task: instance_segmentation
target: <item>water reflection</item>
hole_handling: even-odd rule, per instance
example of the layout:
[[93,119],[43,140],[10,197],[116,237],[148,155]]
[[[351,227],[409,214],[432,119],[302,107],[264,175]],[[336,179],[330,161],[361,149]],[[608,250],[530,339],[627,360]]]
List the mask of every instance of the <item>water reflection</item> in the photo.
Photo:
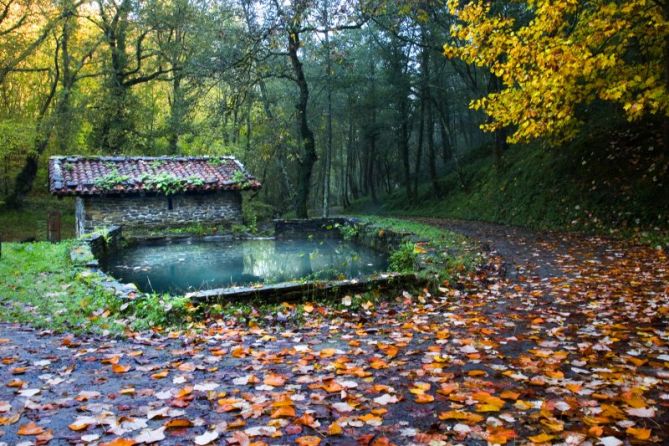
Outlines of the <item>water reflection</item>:
[[301,240],[249,240],[222,242],[200,242],[141,245],[123,250],[107,260],[103,268],[121,281],[135,283],[142,291],[179,292],[260,283],[270,283],[309,278],[325,279],[358,277],[384,270],[388,263],[384,254],[345,241],[333,240]]

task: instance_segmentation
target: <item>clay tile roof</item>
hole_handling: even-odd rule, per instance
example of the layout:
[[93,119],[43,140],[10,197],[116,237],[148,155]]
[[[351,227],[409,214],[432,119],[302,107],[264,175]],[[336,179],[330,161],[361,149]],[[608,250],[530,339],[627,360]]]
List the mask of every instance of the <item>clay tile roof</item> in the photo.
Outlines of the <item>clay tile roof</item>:
[[98,157],[68,156],[54,156],[49,159],[49,188],[51,193],[57,195],[85,195],[118,194],[146,192],[161,192],[160,179],[179,183],[179,190],[194,191],[244,190],[258,189],[262,186],[253,176],[249,174],[241,163],[232,157],[122,157],[102,156]]

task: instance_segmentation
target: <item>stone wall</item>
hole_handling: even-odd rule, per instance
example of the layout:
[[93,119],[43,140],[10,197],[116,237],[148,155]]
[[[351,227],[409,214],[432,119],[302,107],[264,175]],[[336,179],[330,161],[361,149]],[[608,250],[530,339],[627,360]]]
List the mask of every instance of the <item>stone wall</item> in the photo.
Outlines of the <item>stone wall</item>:
[[115,225],[131,228],[150,228],[175,227],[193,224],[227,225],[242,222],[241,206],[242,202],[240,191],[223,191],[214,193],[180,194],[168,197],[161,195],[109,195],[85,197],[78,198],[77,209],[77,228],[83,232],[90,232],[97,228]]

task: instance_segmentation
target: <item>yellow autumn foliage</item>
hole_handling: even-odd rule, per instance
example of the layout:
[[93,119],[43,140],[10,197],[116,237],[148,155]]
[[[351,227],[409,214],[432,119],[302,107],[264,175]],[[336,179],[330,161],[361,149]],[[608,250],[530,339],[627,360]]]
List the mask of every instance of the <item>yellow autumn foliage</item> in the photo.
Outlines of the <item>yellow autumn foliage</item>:
[[580,124],[575,112],[578,106],[588,104],[598,99],[620,104],[629,120],[635,120],[647,114],[669,115],[669,95],[664,50],[669,41],[669,22],[658,4],[651,0],[633,0],[623,1],[597,0],[586,2],[575,0],[524,0],[531,17],[522,21],[496,13],[491,8],[492,2],[477,0],[465,2],[449,0],[449,8],[459,21],[451,30],[455,43],[444,45],[444,54],[450,58],[458,58],[469,64],[488,68],[503,82],[503,88],[471,103],[472,109],[483,110],[492,119],[481,127],[488,132],[509,126],[515,130],[509,137],[509,142],[524,142],[543,136],[557,143],[574,138]]

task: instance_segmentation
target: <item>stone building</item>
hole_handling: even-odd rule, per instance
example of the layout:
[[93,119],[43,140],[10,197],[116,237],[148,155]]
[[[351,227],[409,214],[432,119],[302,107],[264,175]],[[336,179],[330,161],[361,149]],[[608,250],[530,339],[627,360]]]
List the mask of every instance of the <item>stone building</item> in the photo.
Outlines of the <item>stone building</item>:
[[234,157],[102,157],[56,156],[49,159],[49,191],[58,197],[75,196],[76,231],[78,235],[112,225],[134,228],[157,228],[176,227],[197,223],[208,225],[227,225],[241,222],[241,191],[260,189],[260,184]]

